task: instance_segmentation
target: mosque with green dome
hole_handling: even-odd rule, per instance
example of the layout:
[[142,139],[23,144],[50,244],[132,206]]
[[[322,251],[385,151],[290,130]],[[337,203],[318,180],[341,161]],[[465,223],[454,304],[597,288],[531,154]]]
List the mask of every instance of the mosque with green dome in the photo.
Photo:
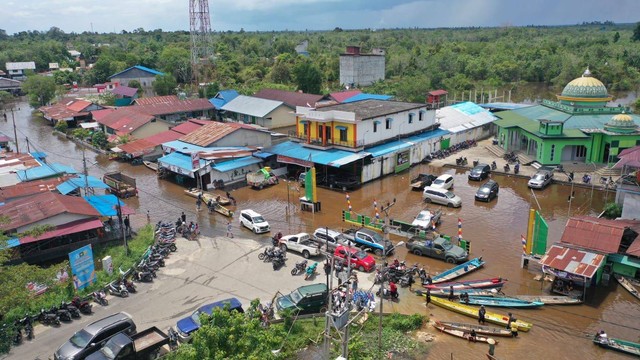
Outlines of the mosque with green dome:
[[607,103],[612,99],[603,83],[591,75],[588,68],[582,76],[573,80],[566,85],[556,101],[543,100],[542,104],[494,113],[500,119],[495,122],[498,132],[499,145],[506,151],[513,151],[523,154],[543,165],[556,165],[565,162],[577,162],[603,164],[614,164],[617,160],[617,156],[622,150],[640,145],[640,116],[631,113],[629,107],[607,107]]

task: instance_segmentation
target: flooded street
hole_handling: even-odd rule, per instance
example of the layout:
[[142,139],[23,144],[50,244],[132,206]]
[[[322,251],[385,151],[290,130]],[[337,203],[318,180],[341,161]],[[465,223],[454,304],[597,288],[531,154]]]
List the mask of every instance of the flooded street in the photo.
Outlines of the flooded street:
[[[471,256],[482,256],[486,263],[485,268],[467,277],[473,279],[501,276],[509,280],[503,291],[508,294],[539,294],[542,284],[532,279],[536,274],[520,267],[521,235],[526,233],[529,207],[538,208],[549,224],[549,245],[559,240],[568,217],[570,186],[555,184],[542,191],[531,192],[527,187],[526,180],[498,175],[491,176],[500,184],[499,198],[487,204],[475,202],[474,195],[480,183],[468,181],[466,171],[420,165],[401,174],[373,182],[350,194],[353,212],[374,216],[374,199],[381,206],[396,199],[398,203],[390,209],[389,217],[410,222],[417,213],[425,207],[420,192],[411,192],[409,181],[419,173],[452,174],[455,179],[454,192],[462,198],[463,204],[460,210],[431,205],[444,211],[441,232],[456,237],[458,217],[462,220],[463,237],[471,242]],[[578,306],[546,306],[537,310],[514,310],[515,317],[535,324],[529,333],[521,333],[518,339],[501,339],[495,354],[500,359],[622,359],[628,357],[601,349],[591,343],[591,335],[603,328],[609,336],[636,342],[640,341],[640,304],[613,280],[608,288],[598,290],[599,294],[587,304]],[[196,213],[195,200],[183,193],[184,188],[169,181],[157,179],[156,174],[147,168],[108,160],[106,156],[86,150],[88,173],[101,178],[106,171],[120,170],[136,178],[140,197],[125,200],[127,204],[139,213],[131,219],[134,227],[145,224],[148,210],[152,223],[160,220],[175,221],[183,210],[187,215],[187,221],[197,220],[204,235],[224,235],[227,218],[216,213],[209,215],[206,210]],[[244,188],[232,192],[240,209],[250,208],[262,214],[271,223],[272,231],[287,234],[305,231],[311,233],[319,226],[339,229],[348,227],[341,219],[341,211],[347,208],[345,194],[323,189],[317,191],[323,210],[315,214],[300,211],[298,200],[302,190],[298,186],[281,181],[278,185],[260,191]],[[20,150],[27,151],[25,138],[29,138],[30,151],[42,151],[48,154],[48,162],[68,164],[82,171],[82,147],[61,136],[52,134],[52,128],[42,119],[32,115],[27,103],[19,103],[20,110],[15,112]],[[439,335],[432,351],[433,359],[482,359],[487,350],[486,344],[469,344],[447,335]],[[470,322],[474,320],[434,306],[426,310],[422,298],[403,290],[399,304],[385,302],[385,310],[394,310],[406,313],[422,312],[435,319]],[[597,215],[602,209],[606,198],[613,199],[616,194],[576,187],[570,215]],[[396,256],[406,260],[407,264],[420,263],[431,272],[438,272],[450,267],[444,262],[408,254],[402,246]],[[13,130],[9,113],[9,122],[0,122],[0,131],[13,138]],[[255,238],[248,230],[239,228],[237,217],[232,220],[235,234]],[[270,234],[260,236],[266,242]],[[394,243],[403,239],[392,236]],[[507,310],[496,311],[506,314]]]

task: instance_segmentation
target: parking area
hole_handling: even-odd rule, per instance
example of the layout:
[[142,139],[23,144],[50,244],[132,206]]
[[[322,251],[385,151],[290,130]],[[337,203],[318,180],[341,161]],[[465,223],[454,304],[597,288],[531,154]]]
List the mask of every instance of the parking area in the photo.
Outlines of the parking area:
[[[196,241],[190,241],[180,238],[177,252],[170,255],[166,260],[166,266],[159,271],[157,279],[152,283],[138,283],[138,292],[125,299],[109,296],[109,306],[103,307],[94,303],[94,315],[84,316],[70,323],[64,323],[58,328],[37,326],[35,330],[35,339],[12,349],[6,359],[46,359],[52,356],[57,347],[77,331],[89,323],[116,312],[125,311],[133,317],[140,331],[155,325],[164,331],[203,304],[230,297],[237,297],[246,308],[253,299],[259,298],[263,303],[269,302],[278,291],[286,294],[300,286],[326,281],[320,258],[309,258],[310,265],[315,261],[320,262],[315,279],[304,281],[304,275],[292,276],[290,272],[296,262],[303,259],[301,255],[288,252],[286,265],[277,271],[272,270],[272,265],[258,259],[258,255],[268,243],[246,238],[203,237]],[[358,274],[360,287],[368,289],[372,286],[373,274]]]

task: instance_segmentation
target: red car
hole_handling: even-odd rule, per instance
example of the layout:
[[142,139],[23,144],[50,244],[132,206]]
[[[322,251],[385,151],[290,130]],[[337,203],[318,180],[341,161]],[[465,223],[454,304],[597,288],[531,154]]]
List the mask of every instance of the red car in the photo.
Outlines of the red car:
[[335,257],[342,259],[344,265],[347,261],[347,254],[350,253],[351,255],[350,264],[351,262],[351,267],[356,268],[360,271],[364,272],[368,272],[375,268],[376,263],[374,258],[361,249],[355,248],[350,248],[343,246],[338,246],[335,251],[334,254]]

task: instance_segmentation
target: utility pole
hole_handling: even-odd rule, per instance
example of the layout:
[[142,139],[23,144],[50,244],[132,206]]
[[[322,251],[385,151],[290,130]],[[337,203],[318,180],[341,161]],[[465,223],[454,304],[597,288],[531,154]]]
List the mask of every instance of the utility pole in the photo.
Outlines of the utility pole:
[[88,196],[89,194],[88,175],[88,170],[86,162],[85,152],[85,148],[83,146],[82,151],[83,171],[85,183],[84,192],[85,196]]
[[30,153],[30,146],[28,137],[25,138],[25,139],[27,146],[27,152]]
[[[386,244],[389,240],[389,233],[388,229],[389,223],[389,209],[396,204],[396,199],[394,198],[392,203],[388,203],[382,210],[385,214],[383,233],[384,238],[385,242],[384,248],[382,254],[382,265],[383,267],[386,261],[386,257],[387,253]],[[382,325],[383,313],[384,293],[386,277],[386,273],[382,278],[380,289],[380,305],[379,318],[378,339],[379,351],[382,357]]]
[[15,122],[14,110],[15,109],[11,108],[12,120],[13,123],[14,137],[16,148],[16,153],[19,153],[19,147],[18,143],[17,130]]

